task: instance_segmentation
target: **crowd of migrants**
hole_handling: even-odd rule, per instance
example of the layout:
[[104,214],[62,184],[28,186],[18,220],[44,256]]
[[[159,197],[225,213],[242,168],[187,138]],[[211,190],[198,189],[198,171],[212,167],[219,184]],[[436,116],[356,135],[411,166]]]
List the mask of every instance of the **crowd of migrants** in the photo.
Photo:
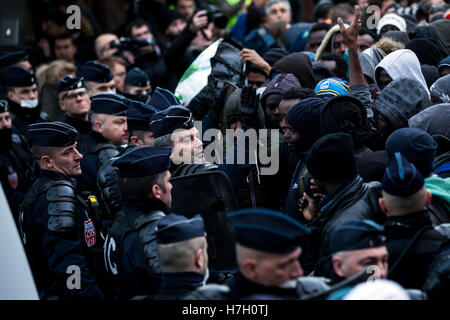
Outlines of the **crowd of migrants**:
[[[22,239],[40,299],[438,299],[450,296],[450,5],[441,0],[404,1],[372,0],[356,3],[329,0],[311,1],[286,0],[216,1],[216,8],[201,0],[161,1],[125,1],[128,11],[109,1],[103,9],[124,15],[120,25],[109,22],[118,32],[102,33],[93,8],[81,2],[81,30],[69,30],[66,26],[68,1],[32,1],[35,35],[14,48],[2,48],[0,59],[0,173],[1,183]],[[205,129],[279,130],[279,139],[265,143],[276,146],[280,168],[275,175],[261,175],[262,163],[205,162],[204,151],[211,141],[204,141],[193,121],[200,121]],[[224,39],[211,60],[212,72],[189,102],[173,94],[184,73],[200,53],[220,38]],[[69,281],[71,265],[79,268],[80,283]],[[381,9],[374,21],[366,8],[373,3]],[[238,149],[236,140],[231,145],[231,155]],[[244,142],[244,153],[249,153],[249,145]],[[222,55],[222,49],[235,54]]]

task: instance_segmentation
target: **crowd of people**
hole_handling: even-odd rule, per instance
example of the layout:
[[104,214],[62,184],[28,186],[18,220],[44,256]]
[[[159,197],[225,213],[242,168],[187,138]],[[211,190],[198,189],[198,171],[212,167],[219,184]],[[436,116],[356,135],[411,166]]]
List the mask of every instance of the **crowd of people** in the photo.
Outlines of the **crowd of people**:
[[[81,29],[67,28],[69,0],[31,1],[34,33],[13,47],[0,48],[0,180],[22,240],[40,299],[173,300],[308,299],[444,299],[450,292],[450,4],[442,0],[402,1],[387,0],[351,1],[268,0],[236,1],[176,0],[103,2],[100,9],[87,0],[74,3],[81,7]],[[191,100],[174,92],[196,70],[195,59],[219,39],[220,44],[211,60],[211,70]],[[265,147],[278,164],[276,174],[264,175],[262,169],[268,165],[261,156],[252,161],[254,147],[244,134],[256,131],[256,148]],[[80,279],[70,286],[68,267],[79,267]],[[210,128],[223,133],[211,141],[203,134]],[[113,12],[120,25],[97,11]],[[228,147],[224,155],[215,148],[218,143]],[[218,161],[204,158],[208,149]],[[280,133],[262,139],[264,131]],[[367,10],[373,4],[380,10]]]

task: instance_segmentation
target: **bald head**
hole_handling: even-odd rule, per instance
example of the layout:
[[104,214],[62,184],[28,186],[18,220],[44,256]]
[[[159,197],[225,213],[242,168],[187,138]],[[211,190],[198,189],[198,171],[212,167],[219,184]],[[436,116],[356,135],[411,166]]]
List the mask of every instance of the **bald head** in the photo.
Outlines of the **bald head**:
[[95,47],[97,58],[100,59],[111,56],[118,50],[116,48],[112,49],[111,50],[110,45],[109,45],[111,41],[119,42],[119,38],[114,34],[101,34],[96,38],[95,43]]

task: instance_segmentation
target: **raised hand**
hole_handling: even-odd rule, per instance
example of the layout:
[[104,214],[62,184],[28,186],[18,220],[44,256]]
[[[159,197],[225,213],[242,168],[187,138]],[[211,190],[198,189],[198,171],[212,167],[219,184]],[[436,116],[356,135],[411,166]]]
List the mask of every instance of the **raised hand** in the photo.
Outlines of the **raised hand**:
[[347,28],[345,26],[341,17],[338,17],[337,21],[339,25],[340,29],[340,32],[343,36],[345,43],[349,48],[352,47],[357,47],[357,40],[359,32],[361,28],[361,11],[359,6],[355,4],[355,13],[353,21],[351,25]]

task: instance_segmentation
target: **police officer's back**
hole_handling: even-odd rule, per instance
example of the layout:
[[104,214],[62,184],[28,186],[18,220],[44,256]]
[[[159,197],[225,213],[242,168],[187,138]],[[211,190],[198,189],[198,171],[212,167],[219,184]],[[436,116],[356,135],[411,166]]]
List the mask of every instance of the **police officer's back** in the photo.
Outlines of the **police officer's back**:
[[140,147],[134,149],[115,160],[113,165],[118,167],[120,175],[119,186],[122,199],[121,208],[117,214],[108,233],[104,250],[106,262],[106,270],[114,285],[116,299],[128,299],[138,295],[145,295],[154,294],[159,286],[160,270],[156,255],[156,246],[155,233],[157,221],[168,213],[171,203],[171,185],[169,181],[170,175],[169,170],[171,148]]
[[[95,249],[102,246],[95,224],[82,201],[75,191],[75,183],[73,177],[82,174],[80,163],[82,156],[76,149],[77,130],[68,125],[60,122],[31,124],[28,131],[33,144],[33,154],[40,162],[41,169],[39,178],[28,193],[20,210],[20,222],[23,239],[26,251],[38,290],[42,298],[88,298],[103,298],[103,294],[97,283],[94,273],[98,256]],[[79,279],[68,279],[72,275]]]
[[417,168],[412,164],[398,151],[390,161],[389,165],[386,169],[382,184],[383,196],[379,204],[388,217],[385,227],[386,243],[389,255],[389,269],[388,278],[396,281],[406,288],[412,288],[421,289],[424,284],[428,269],[442,245],[449,237],[449,232],[440,227],[433,228],[431,219],[425,207],[431,201],[431,193],[425,187],[423,177]]
[[162,272],[161,279],[161,285],[154,299],[161,300],[168,300],[181,299],[187,294],[204,285],[208,277],[208,257],[206,236],[203,219],[200,215],[196,215],[190,219],[183,216],[173,214],[169,214],[158,221],[156,234],[157,242],[157,254],[160,267]]

